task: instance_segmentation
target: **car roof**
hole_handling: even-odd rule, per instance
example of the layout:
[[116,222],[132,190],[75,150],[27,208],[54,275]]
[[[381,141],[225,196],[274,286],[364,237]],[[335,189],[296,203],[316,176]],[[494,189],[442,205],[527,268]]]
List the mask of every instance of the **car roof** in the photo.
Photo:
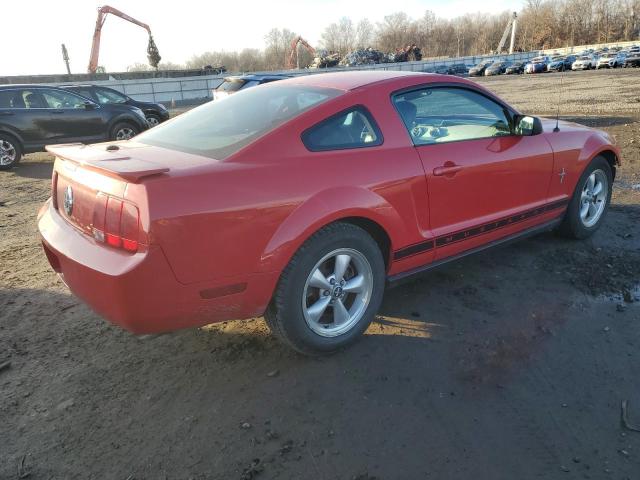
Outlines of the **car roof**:
[[410,77],[431,78],[442,78],[442,76],[427,73],[399,71],[350,71],[348,72],[338,72],[314,74],[294,77],[278,82],[278,84],[292,84],[309,86],[323,88],[330,88],[347,91],[373,84],[388,81],[393,81],[394,79]]
[[0,85],[0,89],[14,89],[21,88],[19,89],[27,88],[31,89],[40,88],[58,88],[60,87],[44,84],[3,84],[5,85]]
[[263,80],[276,80],[289,78],[292,76],[285,74],[247,74],[243,75],[237,75],[225,77],[224,80],[228,80],[232,81],[237,80],[254,80],[258,81]]

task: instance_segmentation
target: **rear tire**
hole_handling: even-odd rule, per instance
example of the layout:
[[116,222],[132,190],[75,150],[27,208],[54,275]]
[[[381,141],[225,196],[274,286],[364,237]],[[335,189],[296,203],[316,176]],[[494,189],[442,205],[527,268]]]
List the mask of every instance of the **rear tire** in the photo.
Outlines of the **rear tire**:
[[140,129],[131,123],[127,122],[118,122],[113,128],[111,132],[111,140],[118,141],[128,140],[132,138],[138,134]]
[[23,153],[22,147],[18,141],[13,136],[5,134],[0,134],[0,170],[8,170],[18,164],[22,157]]
[[601,156],[596,156],[586,168],[578,181],[559,231],[564,236],[576,239],[584,239],[590,237],[601,225],[606,215],[611,199],[613,179],[612,169],[606,159]]
[[265,314],[266,322],[275,336],[300,353],[314,355],[332,352],[356,341],[369,326],[381,304],[385,285],[385,265],[379,246],[368,233],[359,227],[345,223],[336,223],[327,226],[318,231],[301,246],[282,273],[273,298]]

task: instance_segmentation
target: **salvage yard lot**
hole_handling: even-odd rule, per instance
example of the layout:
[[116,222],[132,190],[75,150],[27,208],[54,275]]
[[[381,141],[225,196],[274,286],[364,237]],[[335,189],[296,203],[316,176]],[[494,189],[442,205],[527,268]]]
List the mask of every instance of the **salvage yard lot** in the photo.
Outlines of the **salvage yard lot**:
[[294,354],[271,337],[262,319],[229,323],[154,337],[135,337],[105,322],[73,297],[50,269],[40,247],[35,222],[36,212],[50,194],[51,157],[46,154],[29,155],[15,170],[0,173],[0,364],[11,362],[0,374],[0,478],[12,479],[28,473],[33,479],[373,479],[475,479],[586,478],[637,479],[640,471],[640,434],[621,427],[620,401],[628,399],[630,422],[640,425],[640,227],[640,69],[479,79],[482,83],[525,113],[554,114],[560,97],[562,117],[609,131],[622,148],[624,165],[618,171],[611,209],[600,232],[586,242],[567,241],[549,233],[462,260],[386,292],[381,314],[360,343],[330,357],[311,359]]

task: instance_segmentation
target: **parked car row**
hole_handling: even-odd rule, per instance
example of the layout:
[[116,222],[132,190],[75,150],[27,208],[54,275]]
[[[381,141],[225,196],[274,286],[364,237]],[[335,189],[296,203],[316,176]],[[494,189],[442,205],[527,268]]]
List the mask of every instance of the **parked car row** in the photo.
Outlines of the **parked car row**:
[[582,70],[606,68],[633,67],[640,67],[640,46],[633,46],[625,49],[615,47],[598,50],[586,50],[576,55],[545,55],[536,57],[527,62],[514,62],[499,60],[486,60],[468,69],[468,76],[488,76],[506,74],[529,74],[564,71],[569,70]]
[[45,145],[82,142],[91,143],[113,140],[127,140],[169,118],[169,112],[163,104],[136,101],[116,90],[107,87],[91,85],[73,85],[58,87],[42,85],[0,85],[0,170],[6,170],[16,165],[24,154],[45,150]]

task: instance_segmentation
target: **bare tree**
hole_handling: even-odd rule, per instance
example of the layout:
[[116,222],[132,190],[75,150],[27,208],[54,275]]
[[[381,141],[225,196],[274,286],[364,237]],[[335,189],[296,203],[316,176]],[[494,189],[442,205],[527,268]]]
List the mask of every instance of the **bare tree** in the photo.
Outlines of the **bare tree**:
[[[507,11],[496,15],[476,13],[462,15],[452,19],[439,18],[431,11],[426,11],[422,17],[413,19],[403,12],[397,12],[387,16],[375,26],[366,18],[354,25],[351,19],[344,17],[326,27],[322,33],[320,46],[343,55],[357,48],[375,47],[386,52],[394,52],[399,48],[414,43],[421,48],[425,57],[462,56],[485,54],[495,50],[507,24],[511,12]],[[638,39],[640,32],[640,0],[525,0],[524,6],[518,13],[519,28],[515,43],[516,48],[527,51],[539,49]],[[210,51],[193,57],[185,64],[189,68],[200,68],[207,65],[217,66],[224,65],[229,71],[250,71],[279,69],[286,68],[292,41],[298,36],[293,31],[286,29],[272,29],[266,34],[264,50],[246,49],[240,52]],[[308,64],[311,59],[307,51],[300,49],[300,65]],[[149,66],[142,64],[131,65],[130,70],[146,70]]]
[[272,70],[286,68],[290,51],[292,41],[297,37],[296,33],[287,29],[279,29],[275,28],[268,32],[265,38],[266,45],[264,53],[265,68]]
[[409,34],[413,22],[405,12],[398,12],[384,17],[383,21],[378,24],[376,34],[376,42],[379,49],[385,51],[392,52],[408,43],[412,43]]
[[356,31],[351,20],[347,17],[342,17],[337,23],[333,23],[326,27],[321,36],[322,47],[331,52],[339,52],[342,56],[354,49],[356,42]]
[[362,49],[370,47],[373,43],[374,39],[374,25],[366,18],[364,18],[358,22],[356,29],[356,34],[355,47]]

